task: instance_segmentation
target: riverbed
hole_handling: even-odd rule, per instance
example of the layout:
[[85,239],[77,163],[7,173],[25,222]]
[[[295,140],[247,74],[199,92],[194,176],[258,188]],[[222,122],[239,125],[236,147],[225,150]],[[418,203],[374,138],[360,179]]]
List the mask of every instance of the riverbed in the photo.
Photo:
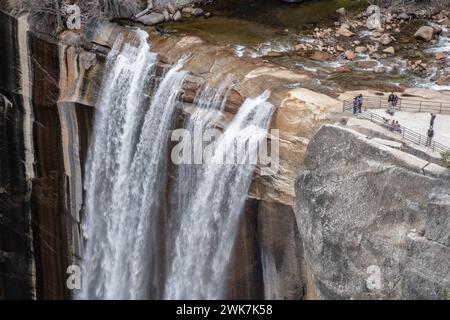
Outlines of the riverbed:
[[[296,50],[295,46],[301,43],[316,45],[319,40],[311,36],[315,28],[334,28],[334,23],[338,20],[336,9],[343,7],[352,15],[363,11],[367,5],[366,1],[335,0],[315,1],[308,1],[298,4],[284,4],[277,0],[224,1],[219,0],[202,8],[211,15],[207,18],[203,17],[184,18],[182,21],[163,24],[157,28],[163,33],[198,36],[208,43],[230,47],[238,57],[260,58],[298,72],[310,75],[323,85],[331,87],[335,90],[342,91],[368,88],[383,91],[401,91],[409,87],[428,87],[438,89],[448,89],[444,86],[437,86],[431,82],[436,75],[436,70],[431,70],[427,76],[418,76],[406,70],[407,59],[420,59],[426,62],[432,60],[434,53],[447,48],[449,44],[448,37],[442,35],[436,45],[421,44],[417,47],[411,40],[417,27],[426,23],[426,21],[413,21],[404,25],[401,33],[394,34],[396,54],[375,60],[366,54],[359,54],[353,61],[348,61],[341,53],[335,55],[331,61],[317,61],[310,59],[307,52]],[[359,41],[363,46],[377,41],[369,31],[363,31],[348,39],[349,43]]]

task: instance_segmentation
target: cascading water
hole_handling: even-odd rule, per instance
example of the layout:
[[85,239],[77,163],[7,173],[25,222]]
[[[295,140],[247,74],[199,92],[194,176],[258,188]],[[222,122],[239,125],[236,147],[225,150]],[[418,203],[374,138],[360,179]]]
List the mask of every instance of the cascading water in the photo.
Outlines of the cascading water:
[[246,154],[253,155],[257,153],[258,145],[266,138],[267,130],[274,107],[267,100],[271,93],[267,91],[258,97],[246,100],[233,120],[214,144],[213,151],[203,166],[200,179],[196,186],[196,190],[190,194],[186,207],[182,215],[171,258],[164,294],[165,299],[214,299],[223,298],[225,277],[234,241],[237,223],[245,202],[255,166],[254,162],[239,162],[235,156],[231,162],[229,156],[236,155],[236,145],[243,142],[247,145]]
[[202,163],[202,159],[197,156],[202,154],[202,146],[196,139],[203,137],[203,133],[208,129],[212,127],[219,118],[224,108],[228,95],[233,83],[232,76],[227,76],[220,84],[217,89],[208,85],[203,88],[195,99],[194,103],[195,109],[187,118],[184,125],[185,132],[189,133],[189,137],[183,137],[188,139],[187,143],[190,145],[182,150],[189,153],[188,157],[186,161],[178,164],[176,176],[176,181],[170,198],[172,205],[171,210],[173,219],[171,224],[173,224],[172,229],[177,228],[177,223],[173,220],[179,220],[188,206],[193,194],[197,188],[197,184],[203,168]]
[[[229,165],[230,154],[236,157],[236,145],[244,142],[246,155],[256,154],[259,143],[265,139],[273,108],[267,101],[271,93],[267,92],[254,99],[247,99],[225,131],[209,147],[210,153],[198,163],[198,150],[203,156],[203,149],[194,143],[193,164],[177,167],[175,184],[169,192],[171,201],[170,217],[177,227],[170,227],[166,243],[160,240],[162,203],[165,189],[165,170],[168,134],[186,74],[181,70],[182,62],[170,69],[157,84],[155,75],[156,55],[150,52],[146,32],[135,31],[135,39],[126,44],[120,35],[107,58],[106,71],[98,102],[92,142],[87,160],[85,185],[86,195],[86,219],[83,226],[86,243],[82,266],[82,287],[76,298],[83,299],[142,299],[162,296],[158,291],[162,285],[165,298],[219,298],[223,296],[224,280],[234,241],[236,226],[245,202],[255,165],[234,157]],[[206,130],[212,129],[221,116],[232,82],[228,77],[217,89],[205,88],[194,103],[195,109],[186,122],[185,129],[192,135],[201,134],[201,140]],[[164,285],[164,260],[159,249],[167,245],[169,265]]]
[[142,31],[136,31],[137,45],[123,43],[123,38],[119,37],[114,47],[108,56],[105,76],[97,105],[97,111],[94,128],[93,141],[90,147],[86,170],[86,220],[83,227],[86,244],[82,268],[83,276],[81,290],[77,297],[81,299],[144,299],[150,297],[155,278],[155,236],[153,232],[160,207],[160,198],[162,185],[159,181],[162,175],[166,152],[167,134],[185,76],[180,63],[168,71],[154,91],[151,98],[146,91],[154,78],[154,68],[157,56],[151,52],[146,40],[147,34]]

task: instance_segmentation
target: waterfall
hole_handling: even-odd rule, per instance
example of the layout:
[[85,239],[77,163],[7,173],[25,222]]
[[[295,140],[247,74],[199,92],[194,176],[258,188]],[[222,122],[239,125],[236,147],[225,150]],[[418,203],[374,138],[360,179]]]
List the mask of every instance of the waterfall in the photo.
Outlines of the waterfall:
[[[185,298],[191,299],[204,298],[215,299],[223,297],[226,273],[235,239],[238,220],[244,206],[256,163],[240,158],[239,151],[245,150],[245,155],[257,154],[258,144],[265,141],[273,107],[267,100],[270,95],[268,91],[257,97],[245,101],[232,121],[207,147],[208,152],[204,152],[203,145],[193,144],[194,150],[190,149],[192,164],[182,164],[175,168],[176,177],[166,198],[166,185],[167,143],[174,114],[180,102],[178,98],[186,75],[181,69],[183,61],[172,67],[158,81],[155,75],[157,56],[151,52],[145,31],[136,31],[134,40],[119,36],[108,57],[103,81],[97,104],[92,143],[89,148],[85,178],[85,219],[83,223],[83,233],[86,240],[82,266],[82,287],[76,298],[85,299],[140,299],[164,297],[176,299]],[[205,86],[194,102],[194,111],[187,118],[184,129],[192,136],[202,139],[207,130],[214,129],[223,114],[225,102],[232,84],[231,78],[227,78],[216,88]],[[161,214],[168,211],[163,200],[170,199],[169,226]],[[168,249],[167,260],[160,252]],[[202,156],[198,160],[198,150]]]
[[238,220],[245,203],[255,165],[253,163],[225,161],[229,155],[236,155],[236,144],[247,142],[247,153],[251,155],[256,153],[258,143],[265,139],[274,106],[267,102],[271,92],[266,91],[261,96],[245,101],[232,121],[215,143],[206,164],[204,164],[194,190],[190,190],[184,211],[181,216],[169,267],[165,288],[164,297],[168,299],[216,299],[223,298],[225,278],[235,238]]
[[[178,227],[177,222],[188,206],[193,194],[197,188],[197,184],[203,168],[202,163],[202,159],[198,159],[196,155],[201,154],[201,143],[194,139],[201,138],[205,130],[212,127],[219,118],[224,109],[225,103],[234,80],[231,76],[227,76],[220,84],[217,89],[206,84],[200,91],[194,102],[195,109],[192,114],[188,115],[184,125],[185,132],[189,132],[189,147],[184,151],[189,152],[190,163],[181,163],[177,165],[176,181],[170,196],[171,200],[171,213],[173,225],[171,229],[175,229]],[[172,234],[176,232],[172,230]]]
[[82,287],[77,297],[81,299],[143,299],[151,297],[151,290],[155,285],[156,249],[154,230],[161,204],[162,185],[159,181],[163,176],[166,151],[167,135],[185,76],[181,62],[169,70],[152,92],[148,92],[155,79],[156,55],[150,52],[150,48],[146,40],[147,34],[142,31],[135,31],[136,39],[125,44],[123,37],[119,36],[107,59],[106,71],[96,108],[95,122],[93,132],[93,140],[90,147],[86,167],[85,189],[86,193],[85,218],[83,230],[86,243],[82,266]]

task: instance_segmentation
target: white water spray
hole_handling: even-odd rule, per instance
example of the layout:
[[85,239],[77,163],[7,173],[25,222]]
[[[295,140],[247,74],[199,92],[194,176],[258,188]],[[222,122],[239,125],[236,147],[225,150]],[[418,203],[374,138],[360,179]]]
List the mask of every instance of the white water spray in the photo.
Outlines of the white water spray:
[[153,232],[160,208],[161,185],[158,180],[162,176],[167,135],[185,76],[184,72],[180,71],[180,63],[167,72],[150,99],[146,91],[154,77],[155,55],[150,51],[145,32],[136,31],[138,45],[124,44],[120,36],[108,57],[106,72],[98,103],[92,144],[89,151],[86,170],[86,220],[83,226],[86,245],[82,267],[83,276],[81,292],[77,296],[82,299],[143,299],[151,297],[153,287],[155,287],[156,257],[153,250],[157,245]]
[[[255,99],[247,99],[241,107],[238,113],[215,144],[214,152],[208,162],[203,168],[200,180],[190,199],[181,219],[166,283],[164,297],[168,299],[216,299],[223,298],[226,273],[234,243],[238,220],[245,203],[255,165],[251,164],[224,164],[224,155],[234,154],[236,143],[252,140],[260,142],[266,138],[267,130],[274,107],[267,100],[271,93],[267,91]],[[250,143],[247,152],[251,154],[256,152],[257,145]]]

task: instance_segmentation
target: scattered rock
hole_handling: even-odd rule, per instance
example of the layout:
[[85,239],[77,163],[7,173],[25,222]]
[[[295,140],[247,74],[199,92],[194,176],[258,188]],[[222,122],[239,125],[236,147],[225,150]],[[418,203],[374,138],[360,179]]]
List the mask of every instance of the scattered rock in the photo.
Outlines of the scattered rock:
[[137,21],[145,25],[149,25],[149,26],[157,24],[165,21],[165,18],[163,14],[159,13],[152,13],[142,16],[135,21]]
[[382,58],[383,56],[383,55],[377,52],[375,53],[374,53],[370,56],[373,58],[378,60]]
[[394,47],[390,46],[392,47],[389,47],[383,50],[384,53],[391,54],[395,54],[395,50]]
[[374,68],[374,72],[377,73],[385,73],[387,70],[388,69],[384,66],[378,66]]
[[392,37],[388,34],[386,34],[388,33],[384,34],[379,38],[379,42],[384,45],[389,45],[393,41]]
[[438,60],[442,60],[447,58],[447,53],[443,52],[439,52],[435,54],[435,59]]
[[181,14],[187,15],[191,15],[191,13],[193,9],[192,7],[185,7],[183,8],[182,8],[181,12],[183,13]]
[[367,48],[364,46],[359,46],[355,48],[355,52],[358,53],[363,53],[367,52]]
[[306,45],[301,43],[302,44],[297,44],[294,46],[294,50],[297,51],[302,51],[307,49]]
[[167,6],[167,8],[168,12],[172,15],[175,14],[176,10],[176,9],[173,5],[169,3]]
[[172,18],[174,21],[178,21],[182,19],[182,15],[180,11],[176,11]]
[[163,10],[162,14],[163,14],[165,21],[170,21],[171,16],[170,15],[167,9],[166,9],[164,10]]
[[332,59],[332,57],[329,53],[320,51],[314,51],[310,56],[310,57],[312,60],[321,61],[328,61]]
[[336,46],[336,50],[340,52],[344,52],[345,50],[342,46],[338,45]]
[[375,5],[371,5],[367,8],[366,12],[369,16],[367,20],[366,25],[369,30],[379,29],[382,28],[382,20],[380,7]]
[[377,50],[378,52],[379,45],[380,44],[376,43],[373,45],[367,45],[368,51],[369,49],[369,54],[372,54],[376,52]]
[[397,17],[398,19],[403,20],[408,20],[410,18],[408,14],[405,12],[400,13]]
[[359,61],[358,60],[357,65],[359,68],[368,69],[373,68],[379,64],[378,61],[372,60],[366,60],[362,61]]
[[335,69],[335,71],[339,73],[350,73],[352,72],[352,68],[349,66],[341,66]]
[[450,75],[446,75],[448,76],[443,76],[439,77],[439,78],[436,82],[436,84],[441,85],[450,85]]
[[389,24],[391,23],[393,19],[391,15],[389,14],[387,14],[384,18],[384,22]]
[[441,26],[435,23],[429,23],[430,27],[434,28],[433,29],[433,33],[436,34],[441,34],[443,30]]
[[450,27],[450,19],[447,17],[439,21],[439,23],[440,25],[445,27],[448,28]]
[[348,28],[346,28],[344,24],[337,30],[337,34],[341,36],[348,37],[350,37],[354,35],[353,31],[352,33]]
[[346,50],[344,54],[346,59],[350,60],[354,60],[357,56],[358,55],[354,52],[350,50]]
[[266,53],[265,56],[268,57],[278,57],[283,56],[283,53],[278,51],[270,51]]
[[343,7],[342,7],[338,9],[337,8],[336,13],[339,15],[343,17],[345,17],[347,14],[347,12],[345,8]]
[[194,16],[199,16],[203,15],[203,9],[199,8],[193,8],[191,11],[191,15]]
[[419,28],[414,35],[415,38],[418,39],[425,41],[429,41],[433,39],[434,31],[434,30],[432,27],[428,26],[423,26]]
[[373,37],[374,37],[378,38],[382,36],[381,32],[377,31],[375,31],[372,33]]

